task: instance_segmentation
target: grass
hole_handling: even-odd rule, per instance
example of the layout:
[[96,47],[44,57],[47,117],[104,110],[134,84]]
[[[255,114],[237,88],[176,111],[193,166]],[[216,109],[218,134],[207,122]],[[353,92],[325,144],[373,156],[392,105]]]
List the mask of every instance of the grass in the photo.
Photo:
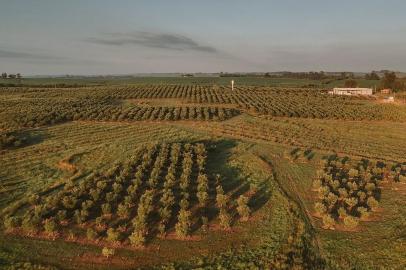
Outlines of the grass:
[[11,151],[5,151],[1,158],[2,162],[0,175],[3,188],[1,192],[0,208],[19,198],[28,191],[34,192],[42,187],[51,185],[60,178],[66,177],[69,173],[57,167],[58,163],[67,157],[80,154],[80,158],[75,165],[83,170],[83,174],[95,169],[100,169],[119,160],[124,160],[132,154],[134,148],[144,143],[180,141],[194,140],[196,136],[191,133],[180,131],[175,128],[163,125],[159,126],[149,123],[142,123],[134,125],[118,123],[96,123],[75,122],[67,124],[57,125],[50,127],[30,130],[31,135],[36,138],[31,145]]
[[175,124],[173,125],[187,128],[197,129],[221,136],[244,139],[254,141],[268,142],[273,143],[326,151],[332,151],[349,155],[353,155],[362,157],[392,161],[405,161],[406,135],[406,125],[403,123],[395,123],[387,121],[354,121],[309,119],[278,117],[273,117],[268,119],[242,115],[241,117],[237,117],[221,123],[205,123],[197,124],[189,123]]
[[[317,193],[311,192],[312,186],[312,181],[315,176],[321,154],[317,155],[314,160],[306,163],[291,162],[282,157],[276,158],[268,155],[273,161],[274,166],[277,171],[285,181],[283,184],[287,191],[302,204],[304,209],[315,232],[316,237],[321,253],[327,260],[328,265],[333,269],[351,268],[360,269],[404,269],[406,265],[406,251],[404,248],[404,229],[400,229],[405,224],[404,218],[399,218],[405,216],[405,184],[396,184],[385,186],[383,189],[379,213],[375,214],[375,220],[362,222],[361,221],[360,230],[355,232],[335,231],[322,229],[320,221],[312,215],[314,212],[313,207],[314,203],[317,199]],[[266,153],[267,148],[264,146],[260,146],[261,151]]]

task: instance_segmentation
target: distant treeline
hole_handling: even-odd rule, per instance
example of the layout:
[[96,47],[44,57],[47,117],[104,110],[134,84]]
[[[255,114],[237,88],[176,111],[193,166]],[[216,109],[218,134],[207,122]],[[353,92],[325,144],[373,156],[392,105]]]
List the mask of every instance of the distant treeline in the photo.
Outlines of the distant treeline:
[[[90,85],[83,84],[79,84],[75,83],[71,84],[62,83],[52,84],[29,84],[11,83],[0,83],[0,87],[20,87],[39,88],[75,88],[86,87]],[[91,85],[94,86],[96,85]]]
[[344,79],[355,78],[355,74],[351,72],[329,73],[323,71],[317,72],[291,72],[288,71],[284,72],[269,73],[271,72],[263,73],[220,73],[219,76],[222,77],[254,77],[277,78],[284,78],[305,79],[317,80],[328,79]]

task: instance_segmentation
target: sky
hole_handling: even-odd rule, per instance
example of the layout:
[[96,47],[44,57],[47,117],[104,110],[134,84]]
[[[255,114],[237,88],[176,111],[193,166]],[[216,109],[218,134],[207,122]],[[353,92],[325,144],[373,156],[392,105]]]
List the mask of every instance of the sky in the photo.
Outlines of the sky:
[[386,69],[401,71],[406,71],[406,1],[402,0],[306,0],[253,0],[249,1],[231,0],[207,0],[203,1],[185,0],[40,0],[0,0],[0,72],[19,73],[26,75],[61,75],[65,74],[86,75],[187,72],[267,72],[287,70],[292,71],[366,71]]

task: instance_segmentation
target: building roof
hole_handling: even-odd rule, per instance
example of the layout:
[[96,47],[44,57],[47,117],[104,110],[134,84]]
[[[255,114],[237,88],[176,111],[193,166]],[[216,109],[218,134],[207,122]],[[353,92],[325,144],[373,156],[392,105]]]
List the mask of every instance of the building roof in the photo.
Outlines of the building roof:
[[361,91],[368,90],[372,90],[372,88],[335,88],[332,90],[338,90],[353,91]]

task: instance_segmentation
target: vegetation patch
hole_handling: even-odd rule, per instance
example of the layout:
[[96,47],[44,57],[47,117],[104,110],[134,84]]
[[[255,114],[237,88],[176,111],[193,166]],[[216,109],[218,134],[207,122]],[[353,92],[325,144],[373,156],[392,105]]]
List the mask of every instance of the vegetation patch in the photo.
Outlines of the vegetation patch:
[[372,162],[365,159],[358,162],[353,162],[347,157],[340,158],[336,156],[330,156],[323,160],[325,164],[324,169],[320,170],[313,184],[314,189],[318,191],[320,201],[316,202],[314,207],[317,215],[322,219],[323,228],[328,229],[340,228],[341,224],[347,229],[354,229],[358,226],[360,221],[365,221],[369,220],[372,212],[377,212],[381,195],[381,182],[390,180],[397,181],[403,181],[406,174],[406,168],[405,164],[388,165],[382,162]]

